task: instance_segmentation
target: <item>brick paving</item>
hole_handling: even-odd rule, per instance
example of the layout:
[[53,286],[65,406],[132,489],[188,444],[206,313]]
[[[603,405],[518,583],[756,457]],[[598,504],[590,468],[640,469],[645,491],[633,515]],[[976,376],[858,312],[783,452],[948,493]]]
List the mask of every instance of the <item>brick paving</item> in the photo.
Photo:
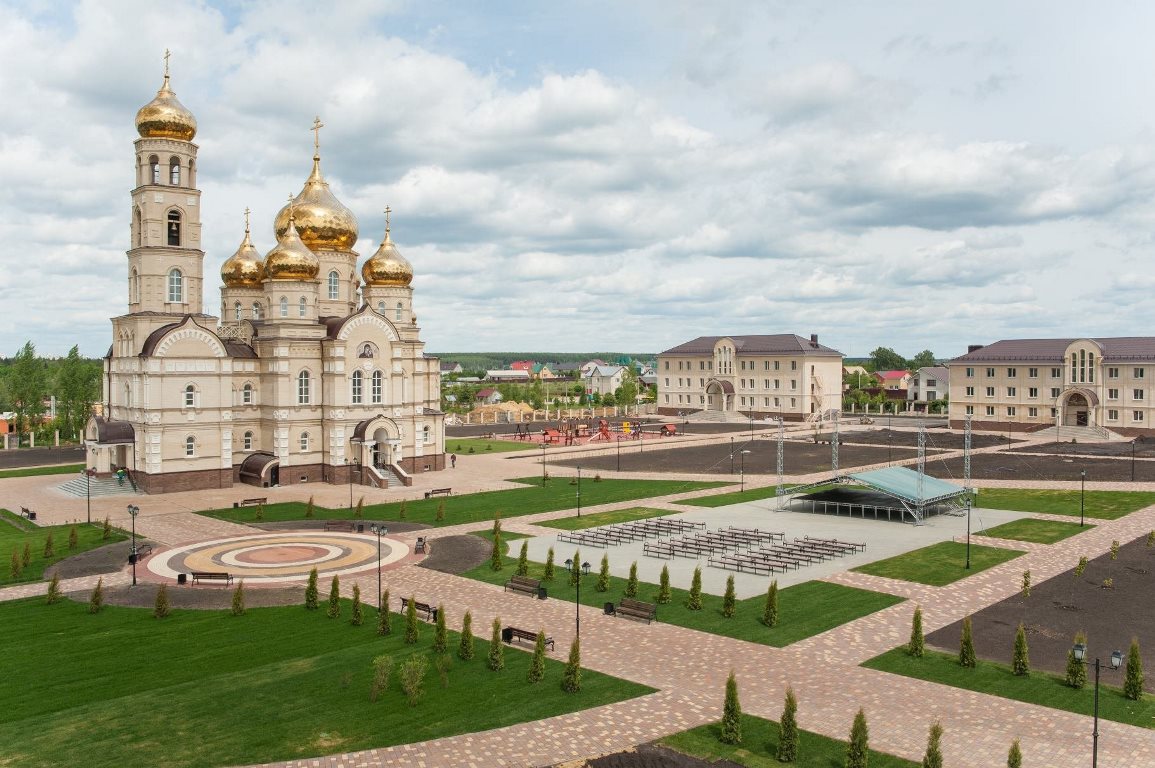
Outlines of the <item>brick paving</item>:
[[[1082,554],[1092,558],[1108,550],[1112,540],[1129,541],[1155,528],[1155,506],[1114,521],[1095,520],[1093,528],[1050,546],[976,537],[972,541],[1025,550],[1025,555],[947,586],[934,587],[845,572],[827,580],[908,597],[908,601],[783,648],[777,649],[664,624],[647,625],[607,616],[590,607],[581,607],[583,666],[654,687],[658,692],[637,699],[531,723],[402,746],[271,764],[288,768],[375,766],[540,766],[615,751],[719,718],[725,675],[735,669],[745,711],[775,720],[780,714],[784,687],[791,684],[798,693],[800,726],[839,739],[846,737],[855,710],[864,707],[872,727],[872,747],[914,760],[921,758],[929,722],[938,716],[943,722],[945,763],[954,766],[1002,766],[1011,741],[1019,737],[1029,765],[1068,765],[1089,759],[1091,718],[861,668],[859,663],[906,641],[915,602],[922,606],[927,633],[1018,592],[1022,571],[1029,568],[1036,583],[1073,567]],[[459,628],[464,610],[472,610],[478,636],[488,637],[491,618],[501,616],[504,624],[545,628],[557,641],[555,657],[564,658],[574,635],[575,605],[554,600],[541,601],[504,592],[500,587],[426,569],[406,567],[386,572],[387,585],[394,595],[415,594],[420,601],[445,604],[449,626]],[[195,500],[147,497],[153,513],[137,520],[138,532],[167,543],[225,537],[244,527],[187,514]],[[1133,768],[1155,764],[1155,741],[1150,730],[1101,721],[1100,753],[1104,765]],[[511,486],[483,478],[497,468],[508,477],[509,465],[492,464],[494,457],[460,457],[457,469],[437,477],[442,486],[448,473],[457,492]],[[544,532],[533,523],[570,513],[562,511],[505,520],[506,529],[529,533]],[[44,583],[0,589],[2,601],[44,593]],[[308,488],[320,504],[339,505],[345,489]],[[692,493],[598,507],[592,511],[640,505],[663,506]],[[490,527],[483,522],[421,532],[432,538]],[[65,590],[91,589],[96,577],[68,580]],[[1150,490],[1150,485],[1096,484],[1098,488]],[[1071,483],[1019,483],[1015,486],[1071,488]],[[105,575],[105,584],[128,583],[126,573]],[[746,478],[749,486],[773,484],[773,477]],[[75,515],[77,509],[63,504],[54,516]],[[217,492],[221,507],[238,494]],[[427,483],[405,490],[415,499]],[[417,532],[396,536],[403,541]]]

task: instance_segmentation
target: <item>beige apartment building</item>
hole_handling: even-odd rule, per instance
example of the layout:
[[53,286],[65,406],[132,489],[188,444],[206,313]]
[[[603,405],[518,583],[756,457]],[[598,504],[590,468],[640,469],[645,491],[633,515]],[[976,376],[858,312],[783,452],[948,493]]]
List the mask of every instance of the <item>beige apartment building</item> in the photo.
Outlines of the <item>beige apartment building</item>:
[[381,485],[411,482],[411,474],[444,468],[444,416],[440,411],[440,361],[425,356],[412,301],[412,269],[391,240],[387,212],[382,246],[357,269],[358,224],[352,212],[333,195],[320,170],[319,120],[315,124],[313,168],[301,191],[272,221],[273,247],[262,257],[253,243],[247,214],[241,246],[221,267],[221,318],[204,313],[201,193],[197,185],[196,119],[172,93],[167,65],[161,90],[137,113],[127,277],[127,312],[112,319],[114,341],[105,359],[101,416],[91,419],[86,429],[87,464],[102,473],[125,467],[139,488],[150,493],[226,487],[239,482],[262,486],[317,482]]
[[676,415],[702,411],[716,411],[760,419],[781,417],[791,421],[826,418],[841,406],[843,353],[819,344],[817,334],[806,338],[792,334],[737,336],[708,336],[700,337],[660,353],[656,372],[658,413]]
[[1155,375],[1155,337],[1002,340],[986,346],[972,345],[967,354],[950,361],[949,416],[952,428],[961,428],[969,414],[975,430],[1032,431],[1048,427],[1086,427],[1102,433],[1109,431],[1124,435],[1155,434],[1155,393],[1152,389],[1152,379]]

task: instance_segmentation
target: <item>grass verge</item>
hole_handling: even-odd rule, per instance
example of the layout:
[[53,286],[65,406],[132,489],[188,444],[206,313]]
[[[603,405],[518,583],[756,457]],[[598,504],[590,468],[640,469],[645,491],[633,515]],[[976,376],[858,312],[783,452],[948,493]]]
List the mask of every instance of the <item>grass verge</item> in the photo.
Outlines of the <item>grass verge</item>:
[[1075,516],[1079,516],[1081,497],[1083,502],[1083,510],[1086,517],[1113,520],[1137,510],[1155,504],[1155,493],[1135,491],[1107,491],[1089,490],[1083,495],[1077,490],[1050,490],[1003,488],[981,488],[975,504],[984,508]]
[[448,438],[446,442],[446,452],[457,454],[459,461],[471,454],[518,452],[539,448],[537,444],[516,441],[502,440],[492,440],[480,438]]
[[1076,523],[1024,518],[979,531],[978,535],[1044,544],[1052,544],[1075,535],[1088,528],[1081,527]]
[[[297,606],[255,609],[237,618],[224,611],[176,611],[167,619],[157,621],[149,610],[110,607],[93,616],[85,605],[68,601],[48,607],[39,599],[0,604],[0,653],[8,662],[0,683],[0,736],[6,766],[86,765],[95,768],[158,764],[186,767],[233,765],[300,759],[485,730],[606,704],[651,692],[648,688],[583,669],[579,694],[566,694],[560,686],[563,663],[549,659],[544,681],[534,686],[525,681],[532,654],[505,647],[505,670],[495,673],[486,667],[489,643],[477,639],[474,659],[465,662],[454,654],[443,686],[431,648],[434,628],[423,623],[417,645],[404,644],[404,618],[392,614],[393,635],[377,636],[373,611],[367,610],[364,626],[350,626],[348,601],[339,621]],[[422,698],[411,707],[399,688],[400,666],[414,655],[429,660]],[[392,680],[377,702],[370,703],[371,661],[382,654],[393,660]],[[477,615],[473,626],[487,631],[491,616]],[[451,631],[449,647],[455,652],[459,638]]]
[[[0,586],[39,581],[49,572],[54,564],[66,558],[109,544],[124,540],[125,536],[115,529],[110,534],[108,539],[103,539],[103,527],[98,524],[74,524],[19,529],[5,522],[0,524]],[[54,555],[45,558],[45,546],[50,534],[52,536]],[[3,516],[19,524],[23,524],[23,519],[7,510],[2,510]],[[13,552],[21,565],[19,574],[14,576],[11,567]],[[75,527],[77,535],[77,544],[75,548],[69,549],[70,530]],[[30,560],[27,565],[23,565],[23,553],[27,546]]]
[[0,471],[0,479],[35,476],[70,474],[74,474],[81,473],[85,468],[85,464],[68,464],[61,465],[33,467],[5,470]]
[[1019,551],[971,544],[970,550],[971,569],[965,569],[967,544],[947,541],[939,543],[890,558],[866,564],[852,569],[856,572],[935,586],[943,586],[1013,559],[1025,553]]
[[576,530],[669,515],[677,513],[668,510],[640,507],[630,508],[584,515],[580,517],[570,517],[541,521],[537,524],[542,526],[565,530]]
[[[907,655],[904,648],[898,647],[863,663],[865,667],[969,690],[1085,715],[1093,714],[1093,683],[1082,689],[1075,689],[1065,685],[1062,677],[1035,671],[1028,676],[1015,676],[1009,666],[982,660],[972,669],[959,666],[956,655],[928,650],[920,660]],[[1155,696],[1146,693],[1139,702],[1125,699],[1120,689],[1108,686],[1106,676],[1100,688],[1100,717],[1149,729],[1155,727]],[[1115,678],[1122,682],[1121,672]]]

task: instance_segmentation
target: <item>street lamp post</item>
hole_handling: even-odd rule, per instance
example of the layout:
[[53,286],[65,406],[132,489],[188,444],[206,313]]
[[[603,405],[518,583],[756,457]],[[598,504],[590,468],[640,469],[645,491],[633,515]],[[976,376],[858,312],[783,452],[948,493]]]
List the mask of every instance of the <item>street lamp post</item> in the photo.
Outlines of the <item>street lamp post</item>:
[[[361,458],[361,454],[360,449],[363,443],[360,438],[354,437],[350,439],[350,443],[353,448],[353,461],[357,466],[358,472]],[[349,480],[349,507],[352,511],[353,483],[353,471],[350,467]]]
[[542,453],[542,457],[541,461],[542,465],[542,484],[544,489],[546,483],[547,476],[546,463],[546,453],[547,443],[545,442],[546,438],[543,433],[543,441],[541,445]]
[[127,509],[132,521],[132,541],[130,553],[130,562],[132,565],[132,585],[137,586],[136,568],[137,556],[137,550],[135,530],[135,520],[139,512],[139,508],[135,505],[129,504]]
[[967,529],[966,554],[966,560],[965,569],[969,570],[971,567],[970,549],[971,541],[971,510],[972,504],[969,489],[966,494],[966,507]]
[[577,511],[577,517],[581,518],[581,498],[580,494],[581,488],[581,467],[577,466],[577,487],[576,491]]
[[621,445],[621,437],[619,434],[616,439],[617,467],[617,471],[621,471],[620,461],[621,453],[620,449]]
[[[1096,656],[1094,664],[1095,671],[1093,737],[1092,768],[1097,768],[1097,750],[1099,733],[1098,728],[1100,673],[1101,666],[1100,659]],[[1089,666],[1089,662],[1085,660],[1086,656],[1086,645],[1082,643],[1076,643],[1071,651],[1078,662]],[[1110,662],[1111,671],[1118,671],[1122,663],[1122,651],[1116,650],[1111,653]]]
[[381,572],[381,560],[382,556],[381,539],[387,534],[388,530],[384,525],[370,524],[370,531],[376,535],[377,539],[377,549],[378,559],[377,580],[378,584],[377,595],[379,606],[379,615],[387,610],[387,606],[381,604],[382,589]]
[[1135,437],[1131,442],[1131,481],[1134,482],[1135,480],[1136,443],[1139,437]]
[[731,463],[730,472],[731,475],[734,474],[735,467],[734,464],[734,437],[732,436],[730,440],[731,441],[730,458]]
[[96,472],[95,468],[85,468],[86,482],[86,499],[87,523],[91,525],[91,478]]
[[1085,485],[1086,469],[1080,471],[1081,484],[1080,489],[1080,527],[1084,527],[1085,521]]
[[740,453],[740,491],[744,493],[744,463],[745,455],[746,455],[752,452],[748,450],[742,450]]

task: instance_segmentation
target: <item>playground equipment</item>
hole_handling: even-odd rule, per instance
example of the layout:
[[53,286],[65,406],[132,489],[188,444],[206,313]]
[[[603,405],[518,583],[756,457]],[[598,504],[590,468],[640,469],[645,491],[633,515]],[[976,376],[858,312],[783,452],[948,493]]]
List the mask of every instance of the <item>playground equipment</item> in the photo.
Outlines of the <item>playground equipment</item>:
[[608,421],[605,419],[599,419],[598,431],[586,442],[591,443],[600,441],[604,441],[608,442],[612,440],[610,433]]

